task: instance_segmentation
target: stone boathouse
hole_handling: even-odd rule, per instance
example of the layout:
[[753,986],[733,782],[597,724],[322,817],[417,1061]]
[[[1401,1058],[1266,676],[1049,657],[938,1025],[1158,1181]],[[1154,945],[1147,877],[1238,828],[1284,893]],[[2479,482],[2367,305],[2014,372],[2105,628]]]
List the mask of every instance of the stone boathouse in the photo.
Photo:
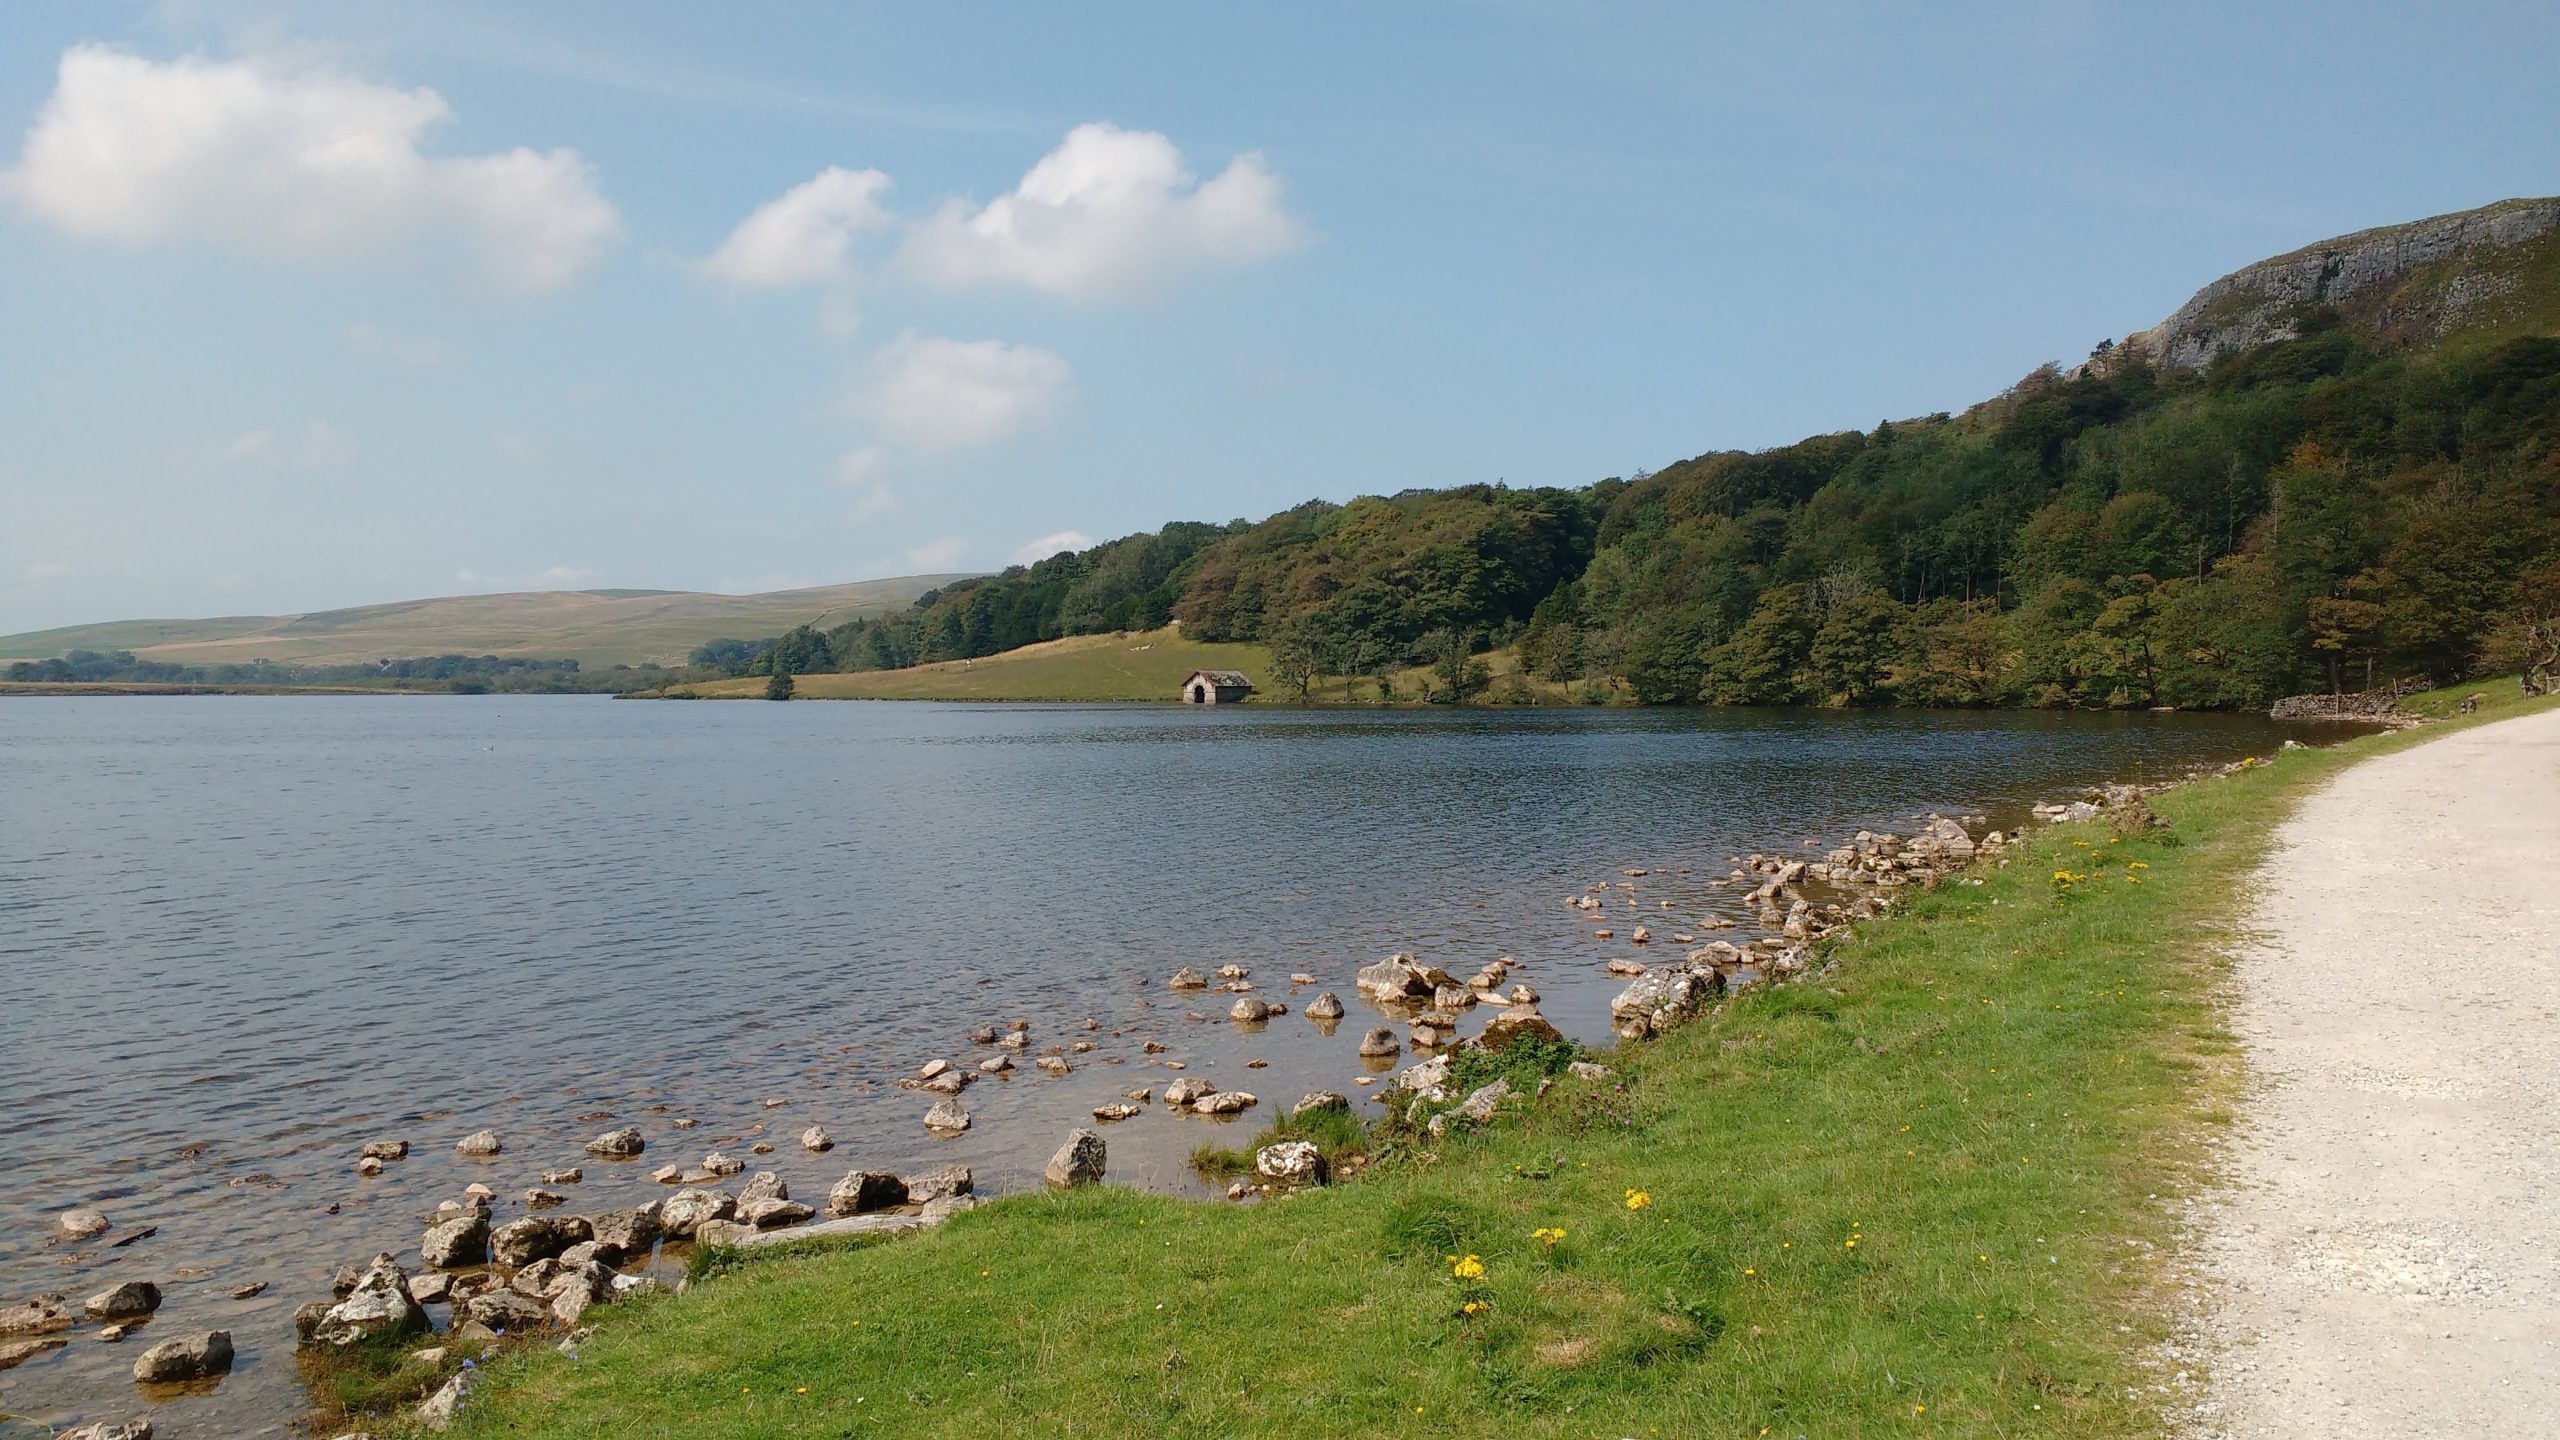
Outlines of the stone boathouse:
[[1183,683],[1181,694],[1185,702],[1195,704],[1227,704],[1241,702],[1254,691],[1254,685],[1241,670],[1194,670]]

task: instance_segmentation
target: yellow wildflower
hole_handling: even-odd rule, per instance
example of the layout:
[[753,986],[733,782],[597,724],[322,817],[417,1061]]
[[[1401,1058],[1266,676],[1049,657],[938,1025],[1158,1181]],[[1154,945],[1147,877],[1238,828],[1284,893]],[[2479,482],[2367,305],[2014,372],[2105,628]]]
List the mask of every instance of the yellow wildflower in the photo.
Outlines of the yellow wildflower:
[[1630,1188],[1625,1191],[1625,1205],[1631,1212],[1649,1207],[1652,1203],[1652,1198],[1648,1191]]
[[1538,1241],[1550,1250],[1565,1237],[1567,1232],[1561,1227],[1540,1227],[1532,1231],[1532,1238]]
[[1470,1254],[1460,1258],[1454,1258],[1452,1264],[1452,1273],[1455,1278],[1469,1280],[1482,1278],[1487,1270],[1478,1255]]

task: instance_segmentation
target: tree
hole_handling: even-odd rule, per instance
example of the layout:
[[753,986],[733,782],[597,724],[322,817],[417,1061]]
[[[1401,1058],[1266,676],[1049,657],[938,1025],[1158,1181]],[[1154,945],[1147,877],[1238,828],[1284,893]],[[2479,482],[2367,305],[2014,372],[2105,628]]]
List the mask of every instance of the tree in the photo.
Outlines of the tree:
[[1830,604],[1826,618],[1812,638],[1808,659],[1820,694],[1839,697],[1842,703],[1855,707],[1882,698],[1887,675],[1905,649],[1908,611],[1890,596],[1873,590],[1848,595]]
[[795,681],[791,671],[777,667],[769,675],[763,694],[764,699],[774,701],[788,701],[794,698]]
[[1325,647],[1324,627],[1312,616],[1298,616],[1285,623],[1272,641],[1270,670],[1274,680],[1283,690],[1292,693],[1302,705],[1308,701],[1312,687],[1321,670],[1321,660]]
[[1802,673],[1809,657],[1812,635],[1807,594],[1803,586],[1779,583],[1764,591],[1745,622],[1708,656],[1709,683],[1714,700],[1729,704],[1785,704],[1795,702],[1802,694]]
[[1418,643],[1431,658],[1432,672],[1437,683],[1428,697],[1433,704],[1463,704],[1490,683],[1490,668],[1473,654],[1474,636],[1443,628],[1426,633]]
[[2343,664],[2352,654],[2364,653],[2368,663],[2367,676],[2370,680],[2370,645],[2383,622],[2384,606],[2366,597],[2383,589],[2383,577],[2369,570],[2340,584],[2336,594],[2311,597],[2306,603],[2306,618],[2311,632],[2311,644],[2326,665],[2333,697],[2343,689]]

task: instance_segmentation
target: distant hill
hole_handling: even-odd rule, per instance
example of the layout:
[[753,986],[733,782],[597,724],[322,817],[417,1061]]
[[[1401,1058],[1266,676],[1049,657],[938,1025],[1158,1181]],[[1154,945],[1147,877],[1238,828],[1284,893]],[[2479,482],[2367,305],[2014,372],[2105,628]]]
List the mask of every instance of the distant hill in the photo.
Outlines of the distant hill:
[[681,663],[695,646],[716,638],[762,639],[800,625],[831,626],[904,607],[928,590],[964,577],[942,575],[893,578],[741,596],[699,592],[619,589],[529,592],[432,598],[292,615],[113,621],[0,637],[0,660],[45,659],[76,649],[134,652],[140,659],[207,665],[266,660],[282,663],[334,664],[457,653],[575,659],[587,667]]
[[2508,200],[2466,211],[2336,237],[2244,268],[2206,286],[2164,322],[2127,341],[2152,363],[2167,368],[2198,368],[2231,351],[2299,337],[2302,315],[2321,306],[2386,343],[2424,347],[2458,336],[2481,339],[2560,333],[2560,198]]

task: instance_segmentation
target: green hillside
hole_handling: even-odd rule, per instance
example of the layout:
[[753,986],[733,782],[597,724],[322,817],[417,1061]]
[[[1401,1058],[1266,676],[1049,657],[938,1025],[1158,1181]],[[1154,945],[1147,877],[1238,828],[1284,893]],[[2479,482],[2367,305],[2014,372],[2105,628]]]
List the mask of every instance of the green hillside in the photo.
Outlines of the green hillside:
[[142,660],[213,667],[262,660],[278,664],[335,665],[389,658],[452,654],[569,658],[591,668],[623,664],[681,664],[698,645],[717,638],[759,638],[802,624],[830,625],[904,606],[920,594],[961,577],[923,575],[742,596],[659,590],[550,591],[434,598],[292,615],[106,622],[0,637],[0,661],[46,659],[74,650],[131,651]]

